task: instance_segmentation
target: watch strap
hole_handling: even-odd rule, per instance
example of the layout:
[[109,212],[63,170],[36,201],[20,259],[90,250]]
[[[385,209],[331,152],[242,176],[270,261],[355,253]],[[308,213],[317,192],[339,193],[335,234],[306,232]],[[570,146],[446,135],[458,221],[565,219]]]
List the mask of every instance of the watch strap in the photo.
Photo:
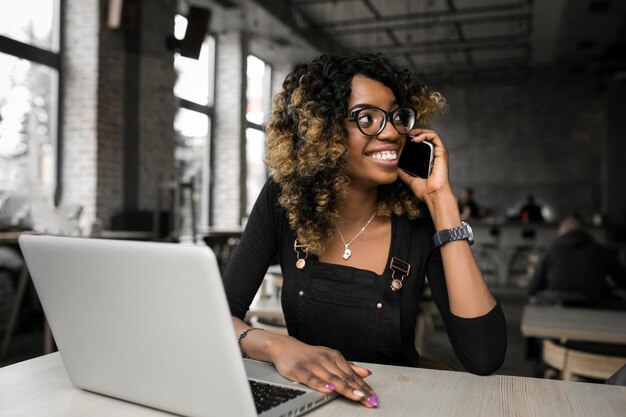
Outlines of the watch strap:
[[461,225],[457,227],[448,229],[444,229],[435,233],[433,237],[433,242],[435,247],[439,247],[449,242],[459,240],[467,239],[470,245],[473,244],[473,239],[468,229],[469,226],[463,221]]

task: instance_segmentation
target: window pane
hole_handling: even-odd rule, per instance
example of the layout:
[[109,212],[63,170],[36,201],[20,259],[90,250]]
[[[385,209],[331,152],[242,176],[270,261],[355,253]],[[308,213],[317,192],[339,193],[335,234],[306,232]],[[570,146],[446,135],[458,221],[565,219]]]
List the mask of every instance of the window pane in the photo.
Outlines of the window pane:
[[269,105],[270,85],[270,80],[269,67],[261,60],[251,55],[247,57],[247,87],[246,96],[247,100],[246,117],[248,121],[259,125],[263,124],[265,114],[268,112]]
[[42,48],[54,51],[58,51],[58,25],[54,22],[58,22],[58,12],[59,0],[21,0],[19,1],[4,1],[1,8],[0,17],[0,34],[10,38]]
[[18,180],[40,187],[41,191],[51,197],[54,191],[56,175],[56,136],[57,92],[58,74],[54,69],[22,59],[0,53],[0,189],[4,191],[12,189]]
[[264,160],[265,152],[264,133],[260,130],[248,128],[246,131],[246,165],[247,172],[246,185],[246,197],[247,203],[246,214],[249,214],[261,190],[267,179],[267,174]]
[[190,197],[194,199],[196,207],[195,215],[196,226],[202,228],[208,224],[208,197],[209,153],[208,140],[210,128],[210,120],[208,115],[180,107],[177,112],[174,123],[176,134],[176,141],[175,158],[178,180],[182,183],[192,183],[194,191],[193,195],[183,195],[183,203],[181,207],[181,234],[189,236],[191,233],[191,224],[192,218]]
[[[198,60],[184,57],[177,53],[174,60],[175,69],[178,76],[174,88],[175,95],[180,98],[188,100],[201,105],[213,105],[213,90],[212,86],[214,65],[213,61],[215,48],[215,40],[211,37],[207,37],[202,45],[200,55]],[[177,38],[183,36],[187,23],[186,19],[181,16],[176,16],[175,23],[175,34]]]

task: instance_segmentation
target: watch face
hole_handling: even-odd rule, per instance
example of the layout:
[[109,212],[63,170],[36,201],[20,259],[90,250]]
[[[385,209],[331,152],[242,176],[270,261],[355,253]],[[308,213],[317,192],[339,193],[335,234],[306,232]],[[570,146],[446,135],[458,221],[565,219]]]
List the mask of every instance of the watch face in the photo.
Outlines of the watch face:
[[471,227],[468,223],[464,222],[462,222],[462,224],[465,228],[467,232],[468,236],[468,241],[470,244],[471,246],[474,242],[474,238],[473,231]]

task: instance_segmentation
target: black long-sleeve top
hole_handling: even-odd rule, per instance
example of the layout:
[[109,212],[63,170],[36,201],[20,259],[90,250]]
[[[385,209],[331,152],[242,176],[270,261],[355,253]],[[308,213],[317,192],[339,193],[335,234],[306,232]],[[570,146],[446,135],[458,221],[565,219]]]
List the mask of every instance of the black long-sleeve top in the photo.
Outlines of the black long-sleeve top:
[[427,278],[433,298],[440,311],[453,348],[464,367],[474,374],[489,374],[501,367],[506,349],[506,326],[503,313],[499,305],[483,316],[469,319],[457,317],[450,312],[446,284],[440,252],[432,243],[434,227],[431,217],[411,220],[405,217],[392,217],[392,241],[389,253],[388,266],[395,256],[397,265],[411,264],[410,272],[403,280],[402,290],[395,292],[390,287],[393,278],[401,278],[403,273],[388,268],[382,276],[370,271],[341,265],[322,263],[313,255],[306,257],[306,265],[302,270],[296,267],[296,260],[306,256],[302,249],[294,250],[295,235],[289,226],[285,211],[277,202],[280,188],[270,180],[263,189],[252,211],[240,242],[224,273],[223,279],[232,315],[243,319],[265,275],[267,268],[278,254],[283,276],[281,301],[289,334],[308,344],[325,346],[337,349],[349,360],[408,366],[418,366],[419,356],[415,349],[415,329],[420,300]]

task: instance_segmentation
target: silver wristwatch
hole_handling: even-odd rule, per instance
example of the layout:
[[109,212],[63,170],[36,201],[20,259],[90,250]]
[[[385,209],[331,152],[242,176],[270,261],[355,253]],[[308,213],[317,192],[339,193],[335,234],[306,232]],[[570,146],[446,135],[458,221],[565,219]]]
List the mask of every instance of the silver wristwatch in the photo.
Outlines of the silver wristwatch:
[[474,237],[472,229],[469,224],[463,221],[459,227],[452,228],[439,231],[434,234],[433,239],[435,247],[439,247],[449,242],[458,240],[467,239],[469,244],[472,245],[474,242]]

